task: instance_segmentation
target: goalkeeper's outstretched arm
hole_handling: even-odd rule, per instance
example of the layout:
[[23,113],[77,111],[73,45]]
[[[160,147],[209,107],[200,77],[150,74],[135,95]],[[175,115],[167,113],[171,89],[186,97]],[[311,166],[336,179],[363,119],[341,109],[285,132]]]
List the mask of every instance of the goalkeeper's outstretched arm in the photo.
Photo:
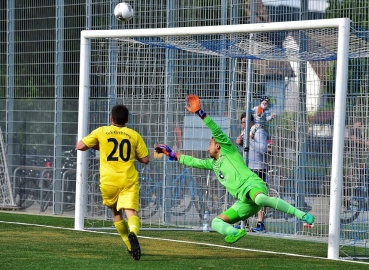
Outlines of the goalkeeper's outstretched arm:
[[200,159],[187,155],[182,155],[178,152],[176,152],[170,149],[170,147],[164,144],[159,144],[155,147],[155,151],[159,154],[162,153],[169,157],[169,160],[173,160],[178,161],[183,164],[187,166],[195,168],[212,170],[212,163],[213,159]]
[[237,147],[235,147],[231,140],[229,138],[221,129],[211,118],[207,116],[206,112],[201,108],[201,104],[200,100],[197,95],[188,95],[187,98],[188,106],[186,106],[186,108],[189,112],[197,114],[204,122],[211,131],[213,137],[217,144],[218,144],[222,147],[225,152],[230,153],[237,151],[238,151]]

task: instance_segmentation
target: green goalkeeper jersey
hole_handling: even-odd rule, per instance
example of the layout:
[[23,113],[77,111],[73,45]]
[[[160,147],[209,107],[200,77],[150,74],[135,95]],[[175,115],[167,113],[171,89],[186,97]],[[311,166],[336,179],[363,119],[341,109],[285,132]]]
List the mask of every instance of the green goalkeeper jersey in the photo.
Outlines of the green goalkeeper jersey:
[[227,190],[233,197],[244,202],[246,199],[246,194],[253,188],[261,188],[267,195],[267,189],[265,184],[262,179],[261,179],[246,166],[244,161],[237,148],[228,137],[214,121],[208,116],[204,120],[204,122],[211,131],[213,138],[220,146],[220,153],[218,159],[208,158],[210,159],[200,159],[181,154],[179,162],[187,166],[202,169],[213,170],[218,180]]

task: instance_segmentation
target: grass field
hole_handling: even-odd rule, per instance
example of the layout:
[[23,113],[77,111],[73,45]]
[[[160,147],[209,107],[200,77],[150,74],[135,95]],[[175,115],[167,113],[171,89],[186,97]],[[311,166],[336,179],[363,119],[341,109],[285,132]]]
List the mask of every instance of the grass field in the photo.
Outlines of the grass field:
[[327,244],[321,243],[248,235],[233,245],[224,244],[222,235],[214,232],[208,233],[185,231],[157,231],[141,230],[139,237],[142,250],[142,256],[140,261],[134,261],[126,252],[126,248],[118,235],[113,230],[108,232],[98,232],[76,231],[72,229],[74,220],[70,218],[18,214],[11,212],[0,212],[0,269],[64,269],[187,269],[293,269],[351,269],[369,269],[369,263],[345,261],[337,261],[324,259],[327,253]]

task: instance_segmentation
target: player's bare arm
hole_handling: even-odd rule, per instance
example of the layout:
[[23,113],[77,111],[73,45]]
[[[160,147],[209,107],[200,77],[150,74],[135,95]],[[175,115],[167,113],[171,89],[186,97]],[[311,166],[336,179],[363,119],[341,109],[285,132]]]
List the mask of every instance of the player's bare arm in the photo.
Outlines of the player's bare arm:
[[[76,147],[76,149],[81,151],[85,151],[89,149],[90,149],[82,140],[80,141],[79,141]],[[96,150],[99,150],[99,144],[97,144],[92,147],[92,148]]]
[[79,141],[76,147],[77,150],[84,151],[88,150],[89,148],[82,140],[80,141]]
[[139,162],[144,164],[148,164],[150,160],[149,156],[145,156],[147,157],[140,158],[136,158]]

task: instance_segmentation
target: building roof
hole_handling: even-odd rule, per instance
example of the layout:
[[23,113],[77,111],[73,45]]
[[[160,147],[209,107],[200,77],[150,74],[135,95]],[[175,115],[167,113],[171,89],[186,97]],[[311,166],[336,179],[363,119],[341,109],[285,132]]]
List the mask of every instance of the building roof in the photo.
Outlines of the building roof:
[[[295,7],[290,5],[289,6],[281,4],[277,5],[272,5],[270,1],[256,0],[256,6],[255,13],[256,11],[255,22],[258,23],[266,23],[276,21],[297,20],[299,15]],[[255,69],[259,71],[260,75],[267,76],[294,77],[296,76],[288,61],[266,60],[254,60]],[[257,40],[266,39],[271,43],[282,48],[282,44],[287,35],[291,35],[295,44],[299,46],[298,32],[297,31],[289,33],[281,31],[282,32],[268,33],[261,35],[257,34]],[[324,80],[330,66],[330,62],[316,62],[312,61],[310,63],[317,76],[322,80]],[[309,39],[308,46],[308,50],[314,50],[313,46],[319,49],[320,45],[319,40],[315,40],[312,36],[306,35],[306,38]],[[313,19],[321,19],[325,17],[325,14],[321,12],[313,12],[309,11],[308,18]],[[251,0],[247,0],[246,5],[246,11],[249,18],[251,17],[250,8]],[[278,12],[281,8],[284,12]],[[321,5],[324,6],[323,0]]]

